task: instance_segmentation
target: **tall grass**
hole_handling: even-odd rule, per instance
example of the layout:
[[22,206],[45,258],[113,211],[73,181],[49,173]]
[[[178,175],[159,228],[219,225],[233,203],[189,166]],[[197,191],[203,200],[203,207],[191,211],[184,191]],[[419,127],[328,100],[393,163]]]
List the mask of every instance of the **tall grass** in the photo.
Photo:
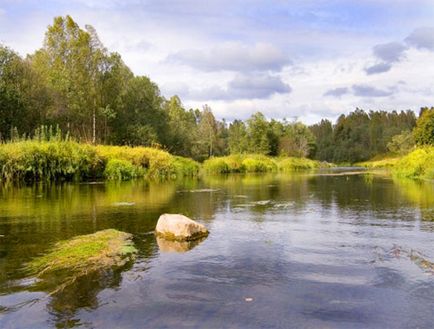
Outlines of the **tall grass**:
[[302,170],[307,170],[316,169],[325,166],[321,162],[304,158],[295,158],[291,157],[275,158],[269,157],[262,155],[250,154],[248,155],[233,155],[222,157],[216,157],[206,160],[203,165],[203,170],[207,173],[211,174],[234,173],[259,172],[278,172],[276,171],[288,172]]
[[29,180],[65,181],[106,178],[111,179],[128,179],[142,176],[152,179],[169,179],[186,176],[196,176],[199,171],[199,164],[192,160],[173,156],[167,152],[157,149],[146,147],[109,146],[100,145],[96,146],[58,139],[53,140],[36,139],[32,140],[21,140],[0,144],[0,179],[8,181]]
[[413,178],[430,179],[434,179],[434,147],[426,147],[417,149],[400,159],[393,168],[393,172],[394,176],[404,178]]

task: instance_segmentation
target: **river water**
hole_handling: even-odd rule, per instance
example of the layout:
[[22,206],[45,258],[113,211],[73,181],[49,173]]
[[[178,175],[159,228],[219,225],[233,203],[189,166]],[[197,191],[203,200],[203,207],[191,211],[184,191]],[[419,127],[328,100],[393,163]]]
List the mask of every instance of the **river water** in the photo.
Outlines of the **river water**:
[[[129,182],[2,187],[0,191],[0,328],[280,328],[432,328],[434,321],[434,242],[434,184],[430,182],[397,181],[385,176],[361,174],[330,175],[326,173],[288,175],[236,175],[224,177],[206,177],[199,180],[164,183]],[[54,295],[48,295],[55,283],[38,284],[22,270],[28,261],[47,252],[54,242],[112,227],[132,234],[139,253],[136,261],[114,271],[89,274]],[[195,245],[166,243],[157,240],[152,233],[159,215],[166,212],[184,214],[206,225],[210,231],[208,238]]]

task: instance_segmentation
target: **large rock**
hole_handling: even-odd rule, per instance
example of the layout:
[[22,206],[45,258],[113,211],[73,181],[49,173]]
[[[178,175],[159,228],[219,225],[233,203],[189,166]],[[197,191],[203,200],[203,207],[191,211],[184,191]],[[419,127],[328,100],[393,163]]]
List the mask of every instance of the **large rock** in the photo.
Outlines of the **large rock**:
[[162,237],[168,240],[185,241],[189,241],[197,239],[204,237],[208,235],[208,231],[205,226],[196,222],[185,216],[178,214],[162,214],[159,219],[156,228],[156,235]]

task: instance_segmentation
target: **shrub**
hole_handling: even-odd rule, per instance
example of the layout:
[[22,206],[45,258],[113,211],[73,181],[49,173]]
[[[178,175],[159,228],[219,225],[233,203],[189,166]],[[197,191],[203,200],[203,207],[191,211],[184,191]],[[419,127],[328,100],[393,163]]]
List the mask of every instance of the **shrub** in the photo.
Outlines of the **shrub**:
[[256,156],[251,156],[243,160],[242,164],[245,168],[247,172],[272,172],[277,170],[277,166],[275,162],[270,158],[263,156],[258,156],[260,155]]
[[229,167],[224,158],[210,158],[203,163],[203,168],[205,172],[213,174],[221,174],[228,173],[230,172]]
[[312,160],[305,158],[301,158],[290,157],[286,158],[283,158],[278,161],[279,170],[283,172],[288,172],[302,170],[310,170],[319,168],[323,165],[319,162],[314,160]]
[[130,161],[126,160],[118,159],[110,159],[107,164],[104,171],[104,177],[109,180],[129,180],[136,177],[144,176],[145,172],[144,169],[133,165]]
[[398,161],[393,170],[393,174],[398,177],[411,178],[419,178],[434,179],[434,147],[426,147],[417,149],[409,154]]

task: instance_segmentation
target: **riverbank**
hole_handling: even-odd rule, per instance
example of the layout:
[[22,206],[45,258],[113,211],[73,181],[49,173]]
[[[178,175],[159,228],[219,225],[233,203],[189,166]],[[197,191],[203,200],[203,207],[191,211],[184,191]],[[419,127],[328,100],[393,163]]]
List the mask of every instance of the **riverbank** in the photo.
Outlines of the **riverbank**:
[[321,162],[305,158],[285,157],[281,157],[275,158],[262,155],[252,154],[240,154],[221,157],[214,157],[207,160],[203,163],[203,169],[205,173],[212,174],[239,173],[277,172],[287,172],[303,170],[311,170],[323,167],[330,167],[331,164]]
[[175,179],[185,177],[197,177],[201,171],[206,174],[245,173],[286,172],[317,169],[323,167],[330,167],[330,164],[304,158],[286,157],[280,157],[276,158],[255,154],[232,155],[223,157],[213,157],[200,164],[192,159],[175,156],[163,150],[149,147],[140,147],[93,145],[63,140],[47,141],[25,140],[0,144],[0,176],[2,181],[75,181],[98,180],[127,180],[135,178],[156,179]]
[[420,147],[401,157],[386,158],[379,160],[372,160],[360,163],[357,163],[357,165],[372,169],[389,169],[392,175],[398,178],[423,179],[434,179],[434,147]]
[[39,141],[27,140],[0,144],[0,176],[3,181],[80,181],[92,179],[126,180],[138,177],[143,177],[153,179],[167,179],[198,175],[200,167],[198,163],[190,159],[174,156],[167,152],[156,148],[144,147],[113,146],[84,144],[71,141]]

